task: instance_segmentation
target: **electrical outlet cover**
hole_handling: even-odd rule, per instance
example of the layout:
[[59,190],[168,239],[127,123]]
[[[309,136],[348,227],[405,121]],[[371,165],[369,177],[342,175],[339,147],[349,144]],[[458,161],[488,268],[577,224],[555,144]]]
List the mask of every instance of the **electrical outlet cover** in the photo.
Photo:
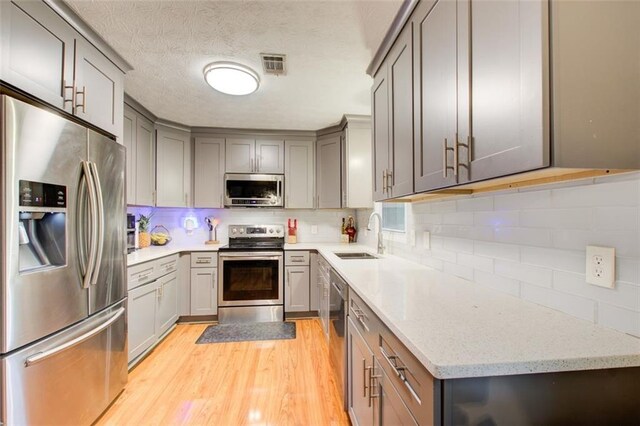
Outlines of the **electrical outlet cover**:
[[316,235],[318,232],[318,226],[316,225],[311,225],[311,234]]
[[615,280],[615,248],[594,246],[586,246],[586,281],[591,284],[608,288],[614,288]]

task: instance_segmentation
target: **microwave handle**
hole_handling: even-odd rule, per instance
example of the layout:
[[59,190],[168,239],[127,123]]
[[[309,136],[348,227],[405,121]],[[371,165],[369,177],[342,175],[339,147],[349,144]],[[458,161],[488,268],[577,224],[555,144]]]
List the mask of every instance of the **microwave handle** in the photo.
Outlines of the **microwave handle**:
[[278,181],[278,198],[280,199],[282,196],[282,181],[280,178]]

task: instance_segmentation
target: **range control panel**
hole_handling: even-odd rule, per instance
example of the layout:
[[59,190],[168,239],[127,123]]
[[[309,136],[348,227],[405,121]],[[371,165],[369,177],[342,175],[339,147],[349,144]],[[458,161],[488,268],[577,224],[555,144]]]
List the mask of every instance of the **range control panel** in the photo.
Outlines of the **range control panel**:
[[31,181],[19,180],[19,205],[23,207],[50,207],[65,208],[67,204],[67,195],[65,186]]
[[229,225],[229,238],[254,238],[277,237],[284,238],[284,225]]

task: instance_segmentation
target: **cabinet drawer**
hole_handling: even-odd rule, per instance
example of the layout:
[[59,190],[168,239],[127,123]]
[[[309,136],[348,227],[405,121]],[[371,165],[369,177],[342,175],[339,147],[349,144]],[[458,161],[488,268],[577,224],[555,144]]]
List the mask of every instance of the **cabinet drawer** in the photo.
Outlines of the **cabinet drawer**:
[[294,266],[299,265],[303,266],[305,265],[309,265],[310,253],[307,251],[285,251],[285,265],[290,266],[288,265]]
[[435,379],[388,328],[384,325],[379,328],[377,337],[378,343],[373,349],[375,355],[390,381],[419,424],[432,424],[434,420],[434,383]]
[[127,275],[127,286],[128,290],[130,290],[140,286],[141,285],[154,280],[157,275],[156,266],[157,266],[155,261],[150,261],[130,267],[128,268]]
[[160,259],[156,261],[156,269],[158,277],[168,274],[177,270],[178,264],[178,254],[177,254]]
[[365,339],[369,347],[373,349],[377,347],[379,330],[382,325],[377,317],[365,303],[353,291],[349,291],[349,310],[348,314],[356,325],[359,331]]
[[216,252],[191,252],[191,268],[213,268],[217,267],[218,256]]

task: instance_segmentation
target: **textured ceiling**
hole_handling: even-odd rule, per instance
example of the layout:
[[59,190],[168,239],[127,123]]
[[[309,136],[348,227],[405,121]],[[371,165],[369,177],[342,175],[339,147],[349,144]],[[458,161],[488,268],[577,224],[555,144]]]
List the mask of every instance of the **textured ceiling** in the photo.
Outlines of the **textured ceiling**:
[[[315,130],[338,122],[343,114],[370,114],[370,95],[371,79],[364,72],[401,4],[401,0],[360,0],[306,1],[295,0],[229,1],[103,1],[67,0],[71,7],[135,68],[125,79],[125,91],[159,117],[192,126]],[[233,60],[252,67],[262,77],[259,91],[249,96],[235,97],[218,93],[205,84],[202,71],[208,63],[221,60]],[[287,76],[263,75],[259,53],[283,53],[287,55]]]

